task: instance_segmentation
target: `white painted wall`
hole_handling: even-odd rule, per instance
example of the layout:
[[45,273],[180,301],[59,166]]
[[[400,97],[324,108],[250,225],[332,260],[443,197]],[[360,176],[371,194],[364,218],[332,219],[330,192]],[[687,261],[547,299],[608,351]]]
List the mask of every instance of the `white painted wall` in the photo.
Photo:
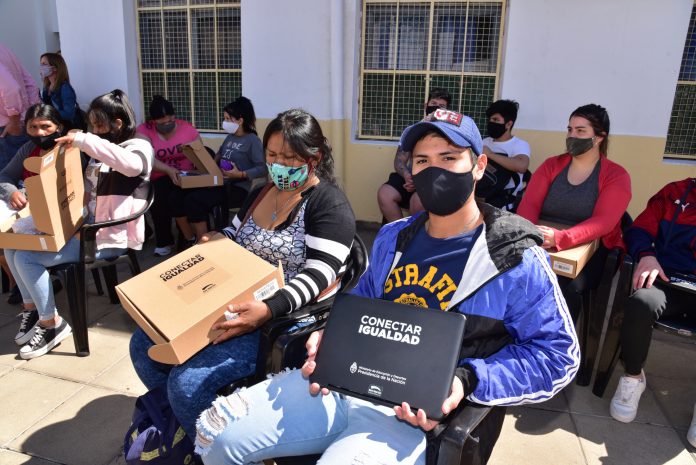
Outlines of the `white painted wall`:
[[54,52],[60,48],[56,18],[56,11],[55,0],[32,0],[28,1],[10,0],[0,0],[0,42],[12,50],[35,80],[40,85],[39,64],[40,55],[48,51]]
[[87,107],[92,99],[116,88],[124,90],[129,97],[136,111],[136,117],[141,121],[142,115],[137,60],[137,42],[135,28],[134,0],[71,0],[71,2],[57,2],[57,13],[60,32],[62,54],[68,65],[72,84],[77,94],[78,101],[83,108]]
[[569,114],[578,106],[588,103],[599,103],[608,109],[612,123],[611,132],[617,134],[665,137],[667,131],[693,0],[656,1],[652,0],[509,0],[507,35],[505,43],[501,97],[519,100],[521,108],[516,127],[523,129],[565,131]]
[[279,112],[294,107],[301,107],[313,114],[319,119],[340,119],[348,117],[344,111],[344,106],[352,101],[346,98],[345,89],[353,89],[352,70],[346,71],[346,66],[352,63],[352,57],[345,53],[346,47],[352,51],[354,41],[353,20],[355,13],[355,1],[345,0],[294,0],[289,2],[273,0],[255,0],[242,3],[241,10],[243,81],[243,94],[252,100],[259,118],[272,118]]

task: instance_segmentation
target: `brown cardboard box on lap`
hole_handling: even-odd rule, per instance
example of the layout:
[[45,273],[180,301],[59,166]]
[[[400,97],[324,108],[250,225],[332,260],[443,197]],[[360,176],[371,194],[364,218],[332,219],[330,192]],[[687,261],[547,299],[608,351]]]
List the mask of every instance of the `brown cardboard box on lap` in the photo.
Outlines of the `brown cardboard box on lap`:
[[180,185],[182,189],[207,187],[222,186],[224,182],[224,177],[222,172],[199,139],[188,144],[182,145],[182,151],[187,158],[196,166],[196,171],[190,171],[180,176]]
[[[548,250],[550,257],[552,270],[558,275],[570,278],[575,278],[581,271],[598,248],[599,244],[599,238],[592,241],[575,247],[560,251],[555,251],[555,249]],[[546,222],[539,223],[560,230],[569,228],[571,226],[556,223]]]
[[[83,222],[84,209],[84,184],[80,152],[76,147],[66,149],[61,145],[41,157],[30,157],[24,160],[24,168],[38,175],[27,178],[24,182],[29,205],[0,223],[0,248],[58,252],[75,233]],[[13,232],[13,227],[18,219],[31,217],[38,234],[22,234]]]
[[151,359],[168,364],[179,364],[184,362],[215,339],[222,331],[210,331],[215,322],[224,320],[228,304],[267,298],[284,285],[282,266],[275,267],[221,234],[213,234],[208,242],[196,245],[147,270],[116,287],[116,291],[123,306],[136,322],[156,344],[147,351]]

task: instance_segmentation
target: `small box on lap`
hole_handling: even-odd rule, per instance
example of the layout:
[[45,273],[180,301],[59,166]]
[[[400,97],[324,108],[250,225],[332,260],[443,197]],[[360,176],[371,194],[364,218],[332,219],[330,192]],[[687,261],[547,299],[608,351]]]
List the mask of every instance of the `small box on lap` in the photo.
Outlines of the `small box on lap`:
[[182,151],[187,158],[196,166],[196,171],[184,171],[180,173],[180,184],[182,189],[219,186],[223,185],[224,179],[222,172],[208,153],[200,140],[195,140],[190,143],[182,146]]
[[153,360],[168,364],[179,364],[184,362],[215,339],[222,331],[210,330],[213,324],[226,318],[225,313],[230,303],[267,298],[284,285],[282,266],[275,267],[222,235],[214,233],[208,241],[194,246],[178,254],[117,286],[116,291],[123,306],[136,322],[156,344],[147,352]]

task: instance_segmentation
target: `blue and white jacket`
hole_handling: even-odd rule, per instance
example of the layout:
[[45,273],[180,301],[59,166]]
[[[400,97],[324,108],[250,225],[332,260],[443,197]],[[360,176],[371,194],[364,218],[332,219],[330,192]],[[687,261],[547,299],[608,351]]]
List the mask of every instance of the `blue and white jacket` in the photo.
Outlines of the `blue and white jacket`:
[[[483,231],[474,244],[464,269],[462,278],[448,308],[466,315],[467,323],[456,375],[462,380],[467,400],[487,405],[515,405],[547,401],[572,381],[577,371],[580,359],[578,341],[570,315],[545,251],[537,245],[543,242],[537,228],[523,218],[481,203],[484,220]],[[352,293],[370,298],[383,298],[385,281],[419,228],[423,227],[428,218],[425,213],[385,225],[378,234],[374,242],[369,267]]]

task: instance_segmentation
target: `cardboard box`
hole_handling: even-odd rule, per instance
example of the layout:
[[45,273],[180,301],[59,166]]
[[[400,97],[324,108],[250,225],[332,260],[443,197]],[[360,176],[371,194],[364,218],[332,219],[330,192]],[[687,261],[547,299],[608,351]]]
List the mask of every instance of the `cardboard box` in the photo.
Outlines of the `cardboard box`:
[[[25,179],[24,183],[29,204],[25,208],[8,218],[0,224],[0,248],[58,252],[81,226],[85,212],[84,203],[84,185],[81,160],[79,150],[73,147],[68,149],[61,146],[40,157],[30,157],[24,160],[24,168],[38,175]],[[12,227],[17,219],[32,216],[35,227],[42,234],[18,234],[13,232]]]
[[271,295],[284,284],[282,266],[277,268],[220,234],[214,234],[208,242],[196,245],[117,286],[116,291],[124,308],[155,343],[148,353],[151,359],[168,364],[179,364],[184,362],[215,339],[222,331],[212,331],[211,327],[215,322],[224,320],[228,304],[251,300],[261,300]]
[[224,182],[224,176],[222,172],[199,139],[188,144],[182,146],[182,151],[187,158],[196,166],[196,171],[189,171],[180,177],[180,185],[182,189],[207,187],[222,186]]
[[[561,251],[553,251],[553,249],[548,251],[551,261],[551,266],[554,272],[558,275],[570,278],[575,278],[581,271],[597,249],[599,245],[599,238],[588,243],[582,244],[572,248]],[[541,222],[539,223],[559,230],[565,229],[571,226],[547,222]]]

